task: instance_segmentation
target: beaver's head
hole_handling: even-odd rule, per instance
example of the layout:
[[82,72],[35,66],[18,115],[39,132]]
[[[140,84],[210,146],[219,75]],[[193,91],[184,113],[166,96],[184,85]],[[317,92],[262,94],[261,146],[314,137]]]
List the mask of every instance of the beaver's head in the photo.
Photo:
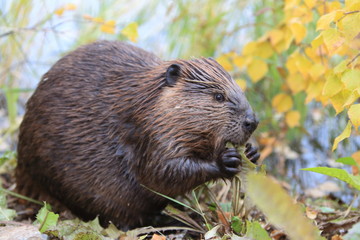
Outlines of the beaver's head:
[[180,60],[169,62],[165,76],[165,85],[162,89],[161,94],[151,117],[154,121],[148,124],[152,125],[152,139],[159,142],[157,144],[161,145],[166,142],[167,149],[178,155],[184,154],[183,150],[186,149],[194,153],[208,153],[216,149],[224,148],[226,142],[230,142],[236,145],[243,145],[249,138],[258,125],[258,121],[245,96],[241,89],[219,63],[212,59],[201,58],[188,61]]

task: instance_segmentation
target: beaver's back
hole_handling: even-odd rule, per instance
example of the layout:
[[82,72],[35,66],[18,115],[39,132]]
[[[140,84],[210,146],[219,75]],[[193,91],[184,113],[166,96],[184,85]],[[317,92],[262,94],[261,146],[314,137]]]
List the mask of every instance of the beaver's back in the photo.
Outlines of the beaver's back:
[[[21,193],[45,200],[54,197],[69,207],[75,213],[86,219],[94,218],[94,214],[88,216],[87,208],[94,208],[96,213],[112,211],[109,215],[115,219],[121,216],[114,216],[114,209],[109,206],[120,203],[129,202],[129,207],[136,213],[136,206],[131,206],[134,192],[138,186],[131,186],[131,179],[135,177],[130,173],[126,163],[120,164],[132,156],[122,156],[118,151],[119,143],[128,152],[132,152],[125,143],[121,144],[123,132],[132,133],[135,127],[127,122],[128,113],[120,113],[113,111],[117,101],[127,101],[127,105],[131,106],[133,95],[142,83],[138,77],[131,78],[144,70],[158,65],[161,61],[154,55],[122,42],[115,42],[101,41],[82,47],[59,60],[43,77],[38,87],[28,102],[27,111],[21,124],[18,149],[17,186]],[[109,191],[122,193],[117,199],[113,199]],[[125,222],[129,222],[125,213],[120,210],[116,214],[121,215]],[[126,126],[122,130],[119,126]]]

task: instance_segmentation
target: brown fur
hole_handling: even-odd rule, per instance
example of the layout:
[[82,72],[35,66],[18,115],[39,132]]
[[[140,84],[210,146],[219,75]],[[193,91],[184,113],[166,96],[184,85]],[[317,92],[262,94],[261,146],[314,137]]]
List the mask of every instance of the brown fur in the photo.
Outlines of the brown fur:
[[[49,199],[51,204],[56,200],[84,219],[89,220],[99,215],[101,221],[105,224],[109,221],[124,229],[146,224],[146,217],[158,212],[166,205],[167,200],[145,189],[141,184],[149,188],[172,197],[184,193],[209,180],[230,176],[224,173],[221,156],[227,141],[239,144],[245,143],[252,131],[244,131],[244,122],[251,109],[242,91],[223,68],[215,60],[202,58],[189,60],[162,61],[154,55],[131,45],[119,42],[100,41],[82,47],[62,58],[45,74],[27,105],[27,111],[20,128],[18,151],[18,166],[16,170],[17,186],[20,192],[40,199]],[[180,67],[180,72],[174,86],[167,82],[167,70],[173,63]],[[214,99],[214,93],[222,93],[225,97],[225,102],[219,102]]]

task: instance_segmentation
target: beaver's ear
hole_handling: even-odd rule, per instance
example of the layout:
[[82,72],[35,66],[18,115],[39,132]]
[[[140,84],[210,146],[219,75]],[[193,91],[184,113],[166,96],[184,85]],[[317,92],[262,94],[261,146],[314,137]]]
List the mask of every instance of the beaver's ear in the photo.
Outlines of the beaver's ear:
[[171,64],[173,65],[169,66],[166,72],[166,84],[171,87],[175,85],[178,78],[179,78],[181,69],[180,65],[176,64]]

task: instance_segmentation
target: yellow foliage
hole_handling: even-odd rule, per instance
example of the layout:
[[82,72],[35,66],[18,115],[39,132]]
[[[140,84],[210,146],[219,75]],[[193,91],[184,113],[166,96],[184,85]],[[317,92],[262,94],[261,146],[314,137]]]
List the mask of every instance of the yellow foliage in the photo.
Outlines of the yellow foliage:
[[136,22],[132,22],[122,29],[121,33],[125,36],[131,41],[133,42],[137,42],[138,36],[138,24]]
[[223,54],[216,58],[216,61],[227,71],[232,71],[233,69],[233,65],[232,65],[230,60],[228,56],[225,54]]
[[291,128],[295,127],[300,125],[300,113],[297,111],[290,111],[286,113],[285,120],[287,125]]
[[287,86],[288,86],[291,91],[295,94],[304,90],[307,88],[307,82],[305,78],[299,73],[293,73],[295,74],[290,74],[286,79]]
[[273,98],[272,103],[272,107],[275,108],[276,111],[280,113],[286,112],[291,109],[293,105],[293,101],[291,97],[287,94],[283,93],[280,93]]
[[256,48],[254,52],[254,55],[259,57],[262,58],[267,58],[271,57],[274,53],[274,51],[270,43],[271,42],[265,41],[258,43]]
[[108,21],[101,25],[100,29],[101,31],[106,33],[113,34],[115,33],[116,22],[113,20],[109,20],[111,21]]
[[333,54],[335,50],[341,46],[345,41],[345,39],[341,36],[339,31],[336,29],[332,28],[330,29],[324,30],[321,34],[323,38],[325,44],[330,54]]
[[233,62],[237,67],[242,68],[249,64],[250,60],[251,62],[251,57],[245,56],[235,56],[233,60]]
[[66,5],[55,10],[54,13],[55,14],[59,16],[62,16],[65,11],[74,10],[76,9],[76,5],[74,4],[68,3],[70,4],[66,4]]
[[246,81],[245,79],[237,78],[239,79],[235,79],[235,82],[240,86],[243,91],[245,91],[247,86]]
[[356,69],[354,69],[352,70],[346,71],[343,75],[341,80],[345,85],[346,88],[350,90],[354,90],[360,88],[360,70]]
[[360,33],[359,22],[360,24],[360,12],[353,12],[355,13],[348,14],[341,20],[345,39],[350,42],[351,41]]
[[321,76],[325,73],[326,69],[321,63],[316,63],[314,64],[310,67],[309,72],[310,75],[314,81],[318,80],[320,76]]
[[253,82],[257,82],[262,78],[265,76],[268,71],[268,67],[266,63],[263,61],[259,59],[253,59],[249,64],[247,68],[247,71],[249,75]]
[[348,121],[347,125],[343,131],[339,136],[335,138],[332,150],[333,152],[336,149],[339,143],[340,142],[349,137],[351,133],[351,130],[352,126],[350,121]]
[[257,47],[257,43],[255,42],[250,42],[248,43],[243,47],[242,54],[246,56],[249,55],[253,55],[253,54]]
[[280,42],[284,37],[284,32],[278,29],[274,29],[269,32],[269,38],[272,45],[274,46]]
[[340,92],[343,88],[344,87],[339,77],[334,74],[330,74],[327,78],[326,82],[323,89],[323,94],[324,96],[331,97],[335,95]]
[[351,106],[348,111],[348,115],[350,119],[350,120],[355,127],[357,129],[360,125],[360,104],[355,104]]
[[305,102],[308,103],[312,100],[315,99],[325,104],[327,98],[324,98],[323,94],[322,96],[322,92],[324,85],[324,81],[315,81],[317,82],[311,81],[308,86],[306,90],[307,96]]
[[351,95],[352,93],[350,90],[344,89],[337,94],[330,98],[330,101],[336,111],[337,114],[343,111],[344,110],[344,106],[348,99]]
[[331,12],[329,13],[324,15],[320,17],[320,18],[317,22],[316,30],[325,30],[330,28],[330,23],[333,22],[336,15],[336,12]]
[[305,38],[307,31],[304,25],[300,22],[294,22],[289,25],[289,27],[290,29],[295,38],[296,43],[298,44]]

